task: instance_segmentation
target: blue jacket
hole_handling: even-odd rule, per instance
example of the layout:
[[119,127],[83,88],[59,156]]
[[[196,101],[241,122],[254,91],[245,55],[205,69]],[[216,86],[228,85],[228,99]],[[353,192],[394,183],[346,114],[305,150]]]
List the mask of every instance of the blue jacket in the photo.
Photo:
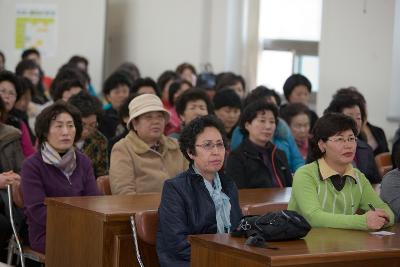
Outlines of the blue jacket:
[[[279,118],[279,120],[273,138],[272,143],[276,145],[279,149],[285,152],[291,172],[294,173],[299,167],[303,166],[305,162],[301,155],[294,138],[289,127],[283,119]],[[235,149],[240,145],[244,138],[243,134],[237,126],[233,132],[230,147],[231,151]]]
[[[191,167],[186,171],[176,176],[175,178],[167,180],[164,185],[159,210],[159,227],[157,235],[157,252],[161,266],[190,266],[190,244],[187,239],[188,235],[201,234],[213,234],[217,233],[216,213],[214,203],[204,183],[202,176],[196,174]],[[220,177],[222,186],[222,190],[230,199],[231,207],[230,218],[232,229],[236,228],[242,216],[238,198],[238,190],[233,180],[227,177],[221,172]]]

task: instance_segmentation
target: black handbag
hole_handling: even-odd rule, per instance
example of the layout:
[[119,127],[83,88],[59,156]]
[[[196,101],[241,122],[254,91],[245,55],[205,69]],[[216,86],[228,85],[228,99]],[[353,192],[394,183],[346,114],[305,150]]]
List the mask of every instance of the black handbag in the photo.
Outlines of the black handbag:
[[261,216],[256,216],[252,215],[248,216],[244,216],[241,220],[239,225],[235,231],[230,234],[233,236],[244,236],[248,238],[246,242],[247,245],[251,245],[259,247],[269,247],[265,243],[265,241],[282,241],[299,239],[307,235],[311,228],[310,224],[306,221],[304,217],[294,211],[286,210],[274,212],[269,212]]

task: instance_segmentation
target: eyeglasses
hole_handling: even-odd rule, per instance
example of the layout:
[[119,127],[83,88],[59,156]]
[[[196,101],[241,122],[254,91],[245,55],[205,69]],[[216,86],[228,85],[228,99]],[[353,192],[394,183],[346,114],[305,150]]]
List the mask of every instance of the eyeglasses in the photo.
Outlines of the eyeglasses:
[[206,143],[200,145],[196,145],[194,146],[200,147],[207,151],[212,151],[216,146],[217,150],[221,150],[225,149],[225,146],[223,142],[219,142],[214,144],[215,143],[210,142],[206,142]]
[[0,95],[4,95],[3,96],[7,95],[9,96],[16,97],[16,93],[15,92],[10,90],[11,91],[9,91],[5,89],[0,89]]
[[352,143],[352,144],[357,142],[357,137],[353,136],[351,136],[347,138],[342,137],[332,138],[327,140],[330,141],[340,144],[345,144],[345,142],[347,142]]

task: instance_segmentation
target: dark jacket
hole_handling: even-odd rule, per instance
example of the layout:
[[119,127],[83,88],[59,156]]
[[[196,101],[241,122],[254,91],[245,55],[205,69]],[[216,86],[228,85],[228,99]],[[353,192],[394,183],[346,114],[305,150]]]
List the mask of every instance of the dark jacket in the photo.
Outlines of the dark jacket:
[[[202,176],[196,174],[191,167],[188,170],[165,182],[164,185],[159,210],[159,227],[157,235],[157,252],[161,266],[190,266],[190,244],[188,241],[188,235],[201,234],[213,234],[217,233],[216,213],[214,203],[204,183]],[[222,186],[222,190],[230,199],[231,207],[230,220],[233,230],[238,225],[242,215],[238,199],[238,193],[237,188],[232,180],[220,173],[220,178]]]
[[[373,150],[374,156],[384,152],[389,152],[388,144],[387,141],[386,136],[382,128],[372,125],[368,122],[367,121],[367,126],[368,126],[372,134],[376,141],[378,146]],[[366,142],[368,141],[366,140],[364,140],[363,136],[360,135],[361,139]]]
[[376,165],[372,148],[365,142],[359,139],[357,141],[357,145],[356,154],[354,159],[355,167],[359,169],[366,177],[370,182],[372,184],[380,183],[381,182],[381,178],[378,169]]
[[266,165],[260,152],[255,147],[247,137],[240,145],[239,147],[231,152],[228,158],[225,170],[227,175],[233,179],[239,189],[244,188],[254,188],[279,187],[276,180],[278,178],[284,187],[291,187],[292,183],[292,175],[289,168],[287,159],[284,152],[276,148],[276,146],[269,142],[267,145],[267,149],[269,156],[268,166]]
[[6,124],[0,123],[0,173],[12,170],[13,171],[19,173],[21,168],[22,162],[24,158],[22,151],[20,142],[21,134],[20,130]]
[[109,142],[114,136],[115,136],[117,127],[119,123],[118,111],[111,107],[110,108],[104,111],[104,114],[100,120],[99,127],[100,132],[106,137]]

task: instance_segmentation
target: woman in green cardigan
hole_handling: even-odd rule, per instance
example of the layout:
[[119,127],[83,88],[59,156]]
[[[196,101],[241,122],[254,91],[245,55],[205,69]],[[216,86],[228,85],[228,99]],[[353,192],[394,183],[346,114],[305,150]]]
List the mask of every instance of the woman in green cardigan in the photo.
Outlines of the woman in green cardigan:
[[[346,115],[335,113],[329,113],[320,118],[313,129],[313,136],[310,142],[310,163],[298,169],[294,176],[292,193],[288,209],[300,212],[313,227],[325,227],[364,230],[376,230],[393,224],[395,216],[387,204],[380,199],[363,173],[351,165],[356,151],[357,131],[355,121]],[[365,214],[359,215],[359,210],[364,210]]]

